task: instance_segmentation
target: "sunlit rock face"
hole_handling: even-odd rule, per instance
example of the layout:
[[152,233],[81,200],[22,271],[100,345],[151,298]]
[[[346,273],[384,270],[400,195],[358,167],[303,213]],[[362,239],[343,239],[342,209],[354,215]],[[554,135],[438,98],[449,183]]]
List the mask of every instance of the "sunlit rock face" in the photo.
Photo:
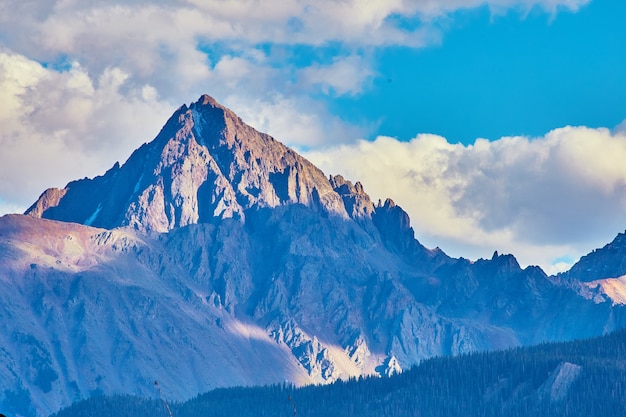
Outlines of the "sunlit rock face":
[[64,190],[49,190],[25,213],[32,216],[74,222],[106,228],[131,226],[138,230],[162,232],[191,224],[208,222],[215,218],[227,218],[244,219],[244,211],[253,207],[259,208],[298,203],[334,215],[347,218],[344,204],[322,172],[295,152],[267,135],[258,132],[246,124],[231,111],[206,95],[193,104],[179,108],[169,120],[155,139],[136,150],[122,167],[117,164],[101,177],[70,182]]
[[599,248],[584,256],[568,271],[560,274],[555,278],[559,283],[576,288],[580,294],[597,302],[602,302],[608,300],[617,305],[626,305],[626,233],[619,233],[613,241]]
[[579,365],[567,362],[562,362],[551,372],[547,380],[539,387],[538,391],[539,397],[544,399],[552,403],[557,403],[563,401],[568,395],[572,385],[580,377],[583,370],[583,367]]
[[489,260],[452,259],[439,249],[427,249],[415,238],[408,214],[391,200],[372,202],[361,183],[326,175],[294,151],[243,123],[235,114],[207,96],[177,110],[154,140],[138,148],[123,165],[117,164],[100,177],[71,182],[62,190],[50,189],[23,215],[0,217],[0,387],[0,410],[21,415],[46,415],[78,399],[100,394],[126,393],[153,396],[155,379],[168,399],[182,400],[215,387],[289,382],[297,384],[324,383],[362,374],[393,375],[429,357],[597,335],[624,324],[622,309],[603,296],[591,297],[582,282],[546,276],[538,267],[521,268],[513,256],[496,254]]

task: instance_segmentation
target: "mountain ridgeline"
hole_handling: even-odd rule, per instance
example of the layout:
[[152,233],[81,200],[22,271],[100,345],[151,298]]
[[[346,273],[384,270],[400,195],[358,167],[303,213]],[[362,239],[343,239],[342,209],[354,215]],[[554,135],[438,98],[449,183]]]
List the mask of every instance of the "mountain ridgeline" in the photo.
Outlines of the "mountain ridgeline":
[[167,399],[181,401],[214,388],[242,385],[327,383],[365,375],[394,375],[428,358],[595,336],[623,327],[626,321],[615,282],[596,277],[593,281],[567,276],[548,277],[538,266],[522,269],[511,254],[474,261],[450,258],[442,250],[425,248],[415,237],[407,214],[391,200],[373,202],[359,182],[353,183],[338,175],[328,177],[300,155],[265,134],[259,133],[209,96],[202,96],[198,101],[178,109],[153,141],[139,147],[123,165],[116,164],[102,176],[70,182],[64,189],[47,189],[25,214],[0,217],[0,409],[24,416],[46,415],[79,400],[106,394],[154,395],[154,379],[169,387]]
[[[251,208],[274,208],[282,205],[298,203],[343,218],[349,217],[343,203],[322,172],[296,153],[267,135],[258,132],[244,123],[232,112],[205,95],[198,102],[179,108],[165,125],[154,141],[139,148],[122,167],[117,164],[102,177],[71,182],[64,190],[50,189],[25,213],[31,216],[79,223],[108,229],[127,225],[141,231],[164,232],[191,224],[209,223],[217,219],[234,218],[245,222],[245,212]],[[354,207],[354,216],[371,215],[373,207]],[[368,200],[362,204],[372,205]]]

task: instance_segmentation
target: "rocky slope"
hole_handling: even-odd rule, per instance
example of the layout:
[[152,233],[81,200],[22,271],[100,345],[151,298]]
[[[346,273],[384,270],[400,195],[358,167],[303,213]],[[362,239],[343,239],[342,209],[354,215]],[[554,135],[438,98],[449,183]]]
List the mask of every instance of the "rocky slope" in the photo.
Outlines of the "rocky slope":
[[614,240],[603,247],[599,248],[584,256],[568,271],[559,275],[561,278],[586,282],[607,278],[617,278],[626,274],[626,232],[617,234]]
[[619,233],[612,242],[582,257],[569,271],[560,274],[553,279],[560,284],[572,288],[583,296],[598,302],[609,300],[616,305],[626,305],[626,233]]
[[48,189],[26,213],[32,216],[73,222],[107,228],[130,226],[142,231],[165,232],[173,228],[225,218],[245,219],[244,211],[250,208],[276,207],[283,204],[299,203],[339,217],[348,218],[344,206],[321,171],[296,153],[267,135],[258,132],[244,123],[231,111],[206,95],[188,107],[184,105],[176,111],[153,141],[139,148],[122,167],[117,164],[101,177],[70,182],[64,190]]
[[324,174],[292,150],[243,123],[233,112],[206,96],[177,110],[154,140],[135,151],[123,165],[116,165],[100,177],[71,182],[64,190],[48,189],[24,216],[13,215],[0,218],[0,382],[0,409],[25,404],[15,415],[42,415],[97,393],[153,394],[152,380],[158,379],[170,398],[181,400],[217,386],[291,381],[298,384],[331,382],[338,378],[371,373],[390,375],[429,357],[601,334],[624,324],[623,311],[604,297],[581,296],[580,288],[547,276],[537,267],[522,269],[512,255],[495,255],[489,260],[452,259],[438,249],[428,250],[415,239],[408,215],[391,200],[373,203],[360,184]]

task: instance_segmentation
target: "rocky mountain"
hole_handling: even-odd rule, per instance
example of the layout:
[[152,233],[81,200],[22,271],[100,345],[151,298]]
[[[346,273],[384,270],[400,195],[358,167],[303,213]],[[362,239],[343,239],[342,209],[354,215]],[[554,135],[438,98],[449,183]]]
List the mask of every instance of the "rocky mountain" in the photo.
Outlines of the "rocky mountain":
[[72,402],[98,394],[129,393],[154,396],[153,380],[158,380],[170,399],[183,400],[214,387],[290,381],[296,384],[323,383],[363,374],[391,375],[431,357],[599,335],[625,324],[623,309],[603,294],[589,295],[592,290],[576,278],[548,277],[538,267],[521,268],[513,256],[496,254],[489,260],[452,259],[439,249],[427,249],[416,240],[407,214],[391,200],[373,203],[361,184],[336,176],[327,177],[311,163],[269,136],[258,132],[207,95],[177,110],[154,140],[138,148],[123,165],[117,164],[102,176],[70,182],[63,190],[49,189],[23,214],[0,217],[0,385],[0,409],[24,416],[48,414]]
[[184,105],[175,112],[154,140],[136,150],[122,167],[117,164],[101,177],[76,181],[69,184],[63,190],[48,189],[26,213],[31,216],[109,228],[129,226],[141,231],[164,232],[191,224],[210,222],[214,219],[235,218],[245,222],[245,210],[252,208],[271,208],[286,204],[299,204],[344,218],[349,217],[340,198],[322,172],[295,152],[267,135],[258,132],[246,124],[231,111],[206,95],[188,107]]
[[588,282],[606,278],[618,278],[626,274],[626,232],[624,233],[619,233],[613,241],[601,248],[595,250],[584,256],[574,265],[568,271],[561,274],[559,276],[566,279]]
[[626,305],[626,233],[619,233],[612,242],[584,256],[568,271],[557,276],[561,283],[576,288],[582,295],[599,300],[608,299],[615,304]]

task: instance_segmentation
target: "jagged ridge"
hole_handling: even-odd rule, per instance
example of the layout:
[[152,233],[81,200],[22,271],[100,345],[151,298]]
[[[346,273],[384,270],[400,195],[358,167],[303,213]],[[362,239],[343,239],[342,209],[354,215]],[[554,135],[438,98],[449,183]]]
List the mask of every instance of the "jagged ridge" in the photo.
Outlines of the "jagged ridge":
[[64,190],[48,189],[26,213],[32,216],[74,222],[106,228],[131,226],[138,230],[163,232],[190,224],[209,222],[216,218],[231,218],[244,219],[246,210],[253,207],[261,208],[298,203],[311,207],[317,207],[329,214],[344,217],[348,216],[340,199],[323,173],[304,158],[267,135],[258,132],[246,124],[230,110],[222,106],[209,96],[204,94],[196,103],[179,108],[169,120],[154,140],[136,150],[122,167],[117,164],[101,177],[70,182]]

